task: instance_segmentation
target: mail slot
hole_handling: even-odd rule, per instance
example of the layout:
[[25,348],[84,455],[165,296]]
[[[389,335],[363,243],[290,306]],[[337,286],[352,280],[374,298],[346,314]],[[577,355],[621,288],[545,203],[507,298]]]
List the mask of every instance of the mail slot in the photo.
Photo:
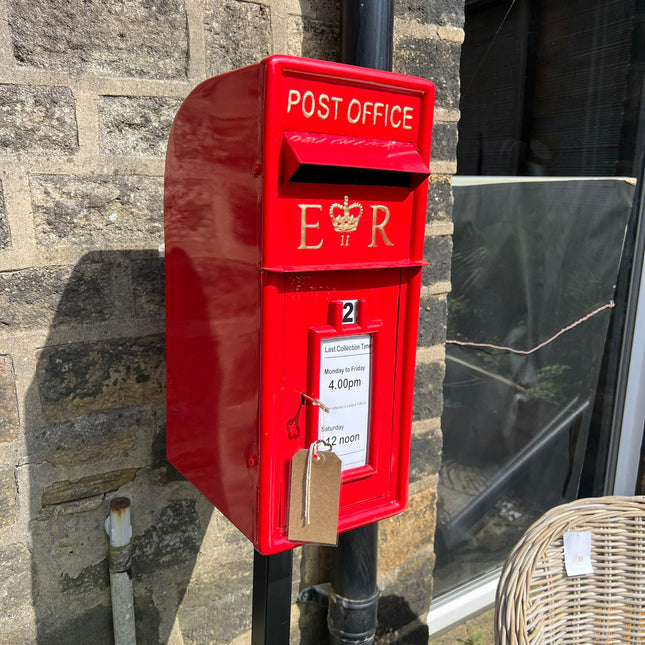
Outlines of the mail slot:
[[266,555],[297,546],[287,539],[290,467],[295,453],[323,438],[342,461],[338,532],[344,531],[394,515],[406,508],[414,373],[434,94],[434,86],[424,79],[318,61],[276,55],[257,64],[211,78],[197,87],[180,106],[169,138],[165,177],[166,310],[167,314],[167,449],[169,460]]

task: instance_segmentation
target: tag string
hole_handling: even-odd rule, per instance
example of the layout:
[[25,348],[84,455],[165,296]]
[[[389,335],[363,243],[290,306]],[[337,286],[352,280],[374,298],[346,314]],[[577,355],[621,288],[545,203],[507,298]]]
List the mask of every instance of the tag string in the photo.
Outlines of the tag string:
[[323,403],[320,399],[313,397],[303,392],[302,391],[301,396],[308,400],[314,405],[318,407],[324,411],[324,412],[329,413],[329,407]]
[[318,461],[320,459],[324,459],[324,456],[320,456],[318,453],[321,448],[329,451],[333,450],[331,444],[323,440],[317,440],[309,446],[307,457],[305,483],[305,494],[304,517],[307,525],[310,525],[311,505],[311,473],[314,461]]
[[537,346],[529,350],[521,350],[509,347],[490,344],[452,340],[445,340],[446,344],[452,344],[467,347],[493,349],[506,351],[521,355],[529,355],[549,344],[566,332],[572,329],[606,309],[613,308],[616,304],[612,301],[593,311],[576,321],[560,330],[554,335]]

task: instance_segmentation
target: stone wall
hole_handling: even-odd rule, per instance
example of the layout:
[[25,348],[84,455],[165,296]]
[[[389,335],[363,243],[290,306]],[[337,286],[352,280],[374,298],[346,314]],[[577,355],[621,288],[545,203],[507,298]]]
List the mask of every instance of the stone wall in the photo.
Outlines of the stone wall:
[[[339,50],[337,5],[332,1],[296,0],[94,0],[0,0],[0,608],[0,643],[100,644],[112,642],[106,535],[103,528],[109,500],[118,494],[132,498],[134,541],[133,571],[139,643],[249,643],[252,547],[164,459],[164,323],[162,239],[162,199],[165,143],[176,107],[201,79],[279,52],[335,60]],[[396,0],[395,71],[429,77],[438,87],[427,231],[427,269],[423,286],[415,408],[410,507],[404,515],[382,523],[379,571],[382,588],[380,643],[424,643],[428,634],[423,619],[431,598],[436,485],[441,446],[440,424],[446,307],[452,232],[450,176],[455,170],[459,51],[462,38],[463,0]],[[311,547],[296,550],[293,590],[327,579],[330,550]],[[293,643],[323,643],[324,615],[317,608],[293,604]]]

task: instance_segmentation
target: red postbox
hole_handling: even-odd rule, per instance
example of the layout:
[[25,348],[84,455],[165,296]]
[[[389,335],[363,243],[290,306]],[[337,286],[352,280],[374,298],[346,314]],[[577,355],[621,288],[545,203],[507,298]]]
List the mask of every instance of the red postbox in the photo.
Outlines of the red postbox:
[[[426,80],[339,64],[276,55],[254,65],[214,77],[198,86],[182,104],[170,133],[165,176],[166,301],[167,319],[167,448],[169,460],[266,555],[297,546],[287,539],[290,464],[294,454],[319,438],[326,440],[343,462],[338,529],[339,533],[403,511],[407,500],[414,372],[434,93],[434,86]],[[317,398],[330,409],[327,414],[311,401]]]

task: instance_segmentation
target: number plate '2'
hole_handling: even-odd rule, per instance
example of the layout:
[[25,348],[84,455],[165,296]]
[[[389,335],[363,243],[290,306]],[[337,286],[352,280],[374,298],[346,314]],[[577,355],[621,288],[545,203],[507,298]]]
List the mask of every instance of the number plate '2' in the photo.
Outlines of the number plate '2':
[[343,300],[342,303],[342,324],[356,324],[357,320],[357,316],[358,300]]

